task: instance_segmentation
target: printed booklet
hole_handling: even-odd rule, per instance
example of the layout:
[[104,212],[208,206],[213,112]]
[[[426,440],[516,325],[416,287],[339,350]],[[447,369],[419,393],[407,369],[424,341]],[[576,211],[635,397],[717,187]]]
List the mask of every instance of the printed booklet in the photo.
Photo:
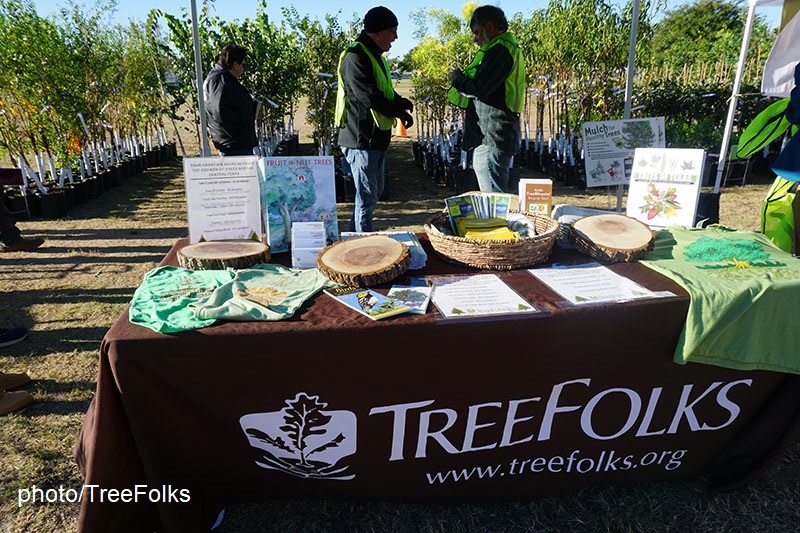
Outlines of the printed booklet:
[[430,301],[433,288],[425,285],[395,285],[388,291],[388,297],[408,306],[412,309],[408,312],[416,314],[422,314],[426,313]]
[[368,288],[352,287],[336,287],[338,288],[325,289],[324,292],[342,303],[374,320],[378,320],[391,316],[411,311],[412,307],[403,303],[390,298]]

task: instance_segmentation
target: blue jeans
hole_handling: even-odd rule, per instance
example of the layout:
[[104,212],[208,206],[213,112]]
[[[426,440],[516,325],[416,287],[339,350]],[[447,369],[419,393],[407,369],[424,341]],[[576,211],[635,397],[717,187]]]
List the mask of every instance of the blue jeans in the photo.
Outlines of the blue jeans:
[[349,231],[364,232],[373,232],[373,222],[372,215],[379,198],[384,188],[384,175],[385,151],[379,150],[366,150],[343,147],[342,150],[346,160],[350,166],[356,189],[354,212],[350,222]]
[[476,174],[479,187],[482,192],[500,192],[504,193],[508,192],[509,172],[509,166],[513,156],[505,153],[497,148],[483,144],[474,149],[473,156],[473,168]]

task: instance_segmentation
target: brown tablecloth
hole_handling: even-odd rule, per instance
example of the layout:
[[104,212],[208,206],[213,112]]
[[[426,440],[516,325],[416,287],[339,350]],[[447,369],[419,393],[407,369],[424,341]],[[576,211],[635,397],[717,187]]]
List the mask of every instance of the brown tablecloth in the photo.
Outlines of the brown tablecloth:
[[[226,502],[298,497],[437,502],[464,502],[529,499],[594,485],[684,478],[708,472],[723,487],[742,483],[769,462],[794,433],[798,410],[798,377],[763,371],[744,372],[703,365],[676,365],[671,358],[688,308],[688,296],[676,283],[638,264],[615,264],[611,268],[652,290],[674,292],[675,297],[587,307],[561,307],[559,297],[525,270],[497,274],[528,301],[551,310],[552,316],[463,323],[440,323],[432,312],[373,321],[322,294],[307,302],[292,319],[275,323],[223,323],[197,331],[165,335],[129,323],[126,311],[103,338],[96,395],[88,411],[75,448],[75,456],[88,485],[96,485],[92,499],[83,494],[80,527],[82,531],[199,531],[209,529]],[[429,256],[424,275],[477,271],[441,262],[420,234]],[[176,252],[186,241],[175,244],[162,264],[176,264]],[[575,257],[574,253],[555,251],[556,259]]]

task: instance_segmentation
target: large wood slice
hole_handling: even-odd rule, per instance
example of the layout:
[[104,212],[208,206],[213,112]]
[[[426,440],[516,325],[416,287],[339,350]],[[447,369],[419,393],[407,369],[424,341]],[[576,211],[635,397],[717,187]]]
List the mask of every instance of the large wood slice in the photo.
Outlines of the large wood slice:
[[179,250],[177,254],[179,265],[185,268],[195,270],[223,270],[228,268],[239,269],[249,268],[254,265],[269,262],[271,255],[269,246],[258,241],[246,240],[230,240],[226,241],[206,241],[189,245]]
[[575,248],[599,261],[610,262],[629,262],[644,258],[653,247],[655,236],[647,225],[633,218],[619,214],[600,214],[583,217],[573,222],[568,234],[568,238]]
[[348,285],[366,287],[388,282],[405,273],[410,263],[411,256],[408,247],[404,244],[385,235],[370,235],[337,242],[323,249],[318,256],[318,268],[329,280]]

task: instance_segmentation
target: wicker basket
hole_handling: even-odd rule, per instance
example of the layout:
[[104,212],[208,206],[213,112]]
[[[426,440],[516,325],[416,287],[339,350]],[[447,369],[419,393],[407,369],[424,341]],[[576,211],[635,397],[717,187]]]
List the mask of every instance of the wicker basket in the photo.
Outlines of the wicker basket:
[[548,257],[556,240],[559,223],[549,216],[529,213],[522,213],[534,222],[537,235],[513,240],[486,240],[466,238],[444,234],[437,228],[449,226],[449,218],[447,213],[440,213],[429,220],[424,227],[434,250],[446,261],[480,269],[509,270],[529,267],[545,261]]

